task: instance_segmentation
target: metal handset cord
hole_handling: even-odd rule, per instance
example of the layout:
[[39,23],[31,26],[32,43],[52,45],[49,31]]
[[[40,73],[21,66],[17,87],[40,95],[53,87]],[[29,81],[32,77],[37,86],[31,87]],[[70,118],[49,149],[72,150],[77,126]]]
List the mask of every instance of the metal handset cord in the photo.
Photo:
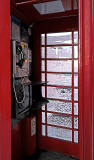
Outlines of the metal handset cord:
[[22,104],[24,102],[25,98],[25,92],[24,85],[20,84],[22,85],[24,95],[22,101],[19,101],[17,97],[17,94],[15,88],[15,78],[13,74],[13,87],[16,100],[16,101],[18,104]]

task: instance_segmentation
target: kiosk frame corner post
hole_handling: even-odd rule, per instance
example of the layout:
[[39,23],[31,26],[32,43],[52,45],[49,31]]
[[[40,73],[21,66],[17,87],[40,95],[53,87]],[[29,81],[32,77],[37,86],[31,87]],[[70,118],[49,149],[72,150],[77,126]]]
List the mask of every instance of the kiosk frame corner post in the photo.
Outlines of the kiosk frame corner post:
[[8,0],[0,0],[0,160],[11,160],[11,66],[10,61],[11,63],[10,56],[10,1]]

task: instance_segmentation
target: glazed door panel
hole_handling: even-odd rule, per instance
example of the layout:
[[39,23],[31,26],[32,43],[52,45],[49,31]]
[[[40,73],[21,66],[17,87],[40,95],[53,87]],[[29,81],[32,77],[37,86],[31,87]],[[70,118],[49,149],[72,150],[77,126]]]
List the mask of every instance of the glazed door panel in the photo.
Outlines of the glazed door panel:
[[[48,104],[43,106],[41,112],[41,124],[40,128],[41,132],[41,137],[40,144],[41,148],[49,149],[54,150],[73,155],[78,157],[78,133],[79,135],[78,128],[79,130],[78,121],[79,110],[78,107],[79,102],[78,93],[78,76],[79,78],[78,65],[79,58],[78,49],[78,31],[72,30],[70,32],[50,33],[45,34],[41,34],[41,80],[44,81],[48,82],[47,85],[42,87],[42,95],[49,100]],[[51,143],[52,141],[54,144],[53,146]]]

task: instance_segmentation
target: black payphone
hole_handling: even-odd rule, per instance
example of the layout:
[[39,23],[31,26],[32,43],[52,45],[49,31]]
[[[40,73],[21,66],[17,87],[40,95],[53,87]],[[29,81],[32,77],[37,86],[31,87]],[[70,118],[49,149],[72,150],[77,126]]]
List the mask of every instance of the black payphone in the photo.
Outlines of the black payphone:
[[21,119],[28,115],[32,104],[32,89],[31,82],[29,78],[29,62],[31,58],[31,51],[28,46],[28,43],[23,42],[19,42],[15,40],[12,40],[11,43],[11,53],[12,65],[11,69],[12,75],[12,107],[12,118]]

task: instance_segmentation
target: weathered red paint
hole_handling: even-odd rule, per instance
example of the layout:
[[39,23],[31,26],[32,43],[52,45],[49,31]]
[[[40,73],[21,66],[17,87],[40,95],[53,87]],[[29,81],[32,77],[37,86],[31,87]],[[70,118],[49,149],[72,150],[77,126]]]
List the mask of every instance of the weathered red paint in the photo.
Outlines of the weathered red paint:
[[10,81],[10,75],[11,77],[10,70],[10,1],[8,0],[0,0],[0,160],[11,160],[11,102],[11,98]]

